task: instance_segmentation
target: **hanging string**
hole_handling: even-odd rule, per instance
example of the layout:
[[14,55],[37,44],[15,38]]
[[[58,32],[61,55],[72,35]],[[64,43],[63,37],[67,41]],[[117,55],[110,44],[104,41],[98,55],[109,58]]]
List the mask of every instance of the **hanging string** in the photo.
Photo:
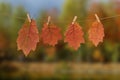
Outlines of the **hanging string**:
[[[14,16],[14,18],[21,20],[25,20],[25,18],[21,17]],[[8,14],[0,14],[0,15],[8,17],[11,15]]]
[[[114,16],[107,17],[101,18],[99,19],[101,20],[112,19],[113,18],[120,17],[120,15],[116,15]],[[26,18],[15,16],[14,17],[14,18],[22,20],[25,20]],[[79,20],[78,22],[91,21],[93,21],[93,19],[89,19],[85,20]],[[0,15],[5,16],[11,16],[8,14],[0,14]],[[42,22],[44,21],[39,21]],[[65,22],[67,21],[62,21]],[[79,18],[79,17],[78,16],[78,18]]]
[[102,18],[99,20],[111,19],[111,18],[120,17],[120,15],[117,15],[113,16]]

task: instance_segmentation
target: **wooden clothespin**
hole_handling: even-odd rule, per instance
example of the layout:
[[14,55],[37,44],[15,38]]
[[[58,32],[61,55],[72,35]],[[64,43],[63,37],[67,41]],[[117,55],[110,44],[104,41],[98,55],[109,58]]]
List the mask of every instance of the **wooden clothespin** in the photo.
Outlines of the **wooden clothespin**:
[[29,14],[27,12],[27,17],[29,22],[31,22],[31,19]]
[[101,22],[97,14],[95,14],[96,20],[99,22]]
[[48,26],[51,19],[51,16],[48,16],[47,24]]
[[74,24],[77,18],[77,16],[75,16],[73,20],[72,24]]

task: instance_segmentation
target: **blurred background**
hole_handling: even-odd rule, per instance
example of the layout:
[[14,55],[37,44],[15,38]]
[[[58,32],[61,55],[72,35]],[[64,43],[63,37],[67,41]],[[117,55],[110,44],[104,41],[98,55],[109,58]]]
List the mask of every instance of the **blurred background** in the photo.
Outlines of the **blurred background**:
[[[81,80],[100,80],[104,79],[107,80],[118,80],[120,79],[119,74],[120,76],[120,63],[119,65],[120,59],[120,0],[15,0],[0,0],[0,80],[4,80],[8,79],[15,80],[44,80],[61,79],[66,80],[71,79],[76,80],[74,79]],[[28,56],[29,57],[25,57],[22,51],[17,51],[16,38],[17,40],[18,32],[24,23],[24,22],[26,18],[26,13],[29,13],[31,17],[35,19],[36,20],[39,31],[40,33],[44,23],[45,23],[49,14],[52,18],[52,22],[61,28],[61,32],[64,39],[64,34],[69,25],[73,19],[74,15],[78,16],[77,22],[81,25],[85,34],[84,36],[86,43],[81,45],[81,47],[76,51],[75,51],[71,48],[62,40],[54,47],[46,45],[44,45],[41,41],[38,45],[36,51],[32,52],[32,50]],[[96,48],[88,39],[88,31],[92,24],[94,20],[95,22],[95,18],[94,14],[97,13],[101,21],[104,26],[105,31],[105,35],[103,43],[100,43]]]

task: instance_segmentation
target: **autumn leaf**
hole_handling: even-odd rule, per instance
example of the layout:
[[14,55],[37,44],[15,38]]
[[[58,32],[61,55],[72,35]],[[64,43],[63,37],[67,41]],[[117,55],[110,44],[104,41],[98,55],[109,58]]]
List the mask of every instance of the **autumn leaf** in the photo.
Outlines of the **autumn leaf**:
[[94,22],[93,22],[92,26],[89,30],[88,32],[89,36],[89,40],[96,46],[100,43],[98,42],[103,42],[104,33],[104,29],[102,24],[100,22],[96,21]]
[[46,24],[48,23],[45,23],[43,29],[42,27],[41,38],[44,44],[48,44],[54,46],[59,42],[57,41],[62,39],[62,37],[60,33],[60,28],[59,28],[54,25],[49,23],[49,25]]
[[68,42],[68,44],[69,46],[74,48],[76,51],[80,46],[80,44],[85,42],[83,37],[84,33],[83,33],[82,29],[78,23],[73,23],[75,24],[71,24],[65,34],[65,38],[64,42]]
[[28,20],[29,19],[27,19],[24,24],[20,30],[18,34],[17,42],[18,50],[22,50],[26,57],[30,52],[32,49],[34,51],[36,48],[36,46],[39,41],[39,36],[36,24],[37,23],[33,20],[32,19],[30,23]]

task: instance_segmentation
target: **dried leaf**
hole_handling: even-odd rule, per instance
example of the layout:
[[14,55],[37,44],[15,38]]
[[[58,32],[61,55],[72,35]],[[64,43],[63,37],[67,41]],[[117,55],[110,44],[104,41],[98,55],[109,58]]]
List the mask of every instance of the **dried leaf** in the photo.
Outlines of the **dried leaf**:
[[64,42],[68,42],[68,44],[69,46],[74,48],[76,51],[80,46],[80,44],[85,42],[83,37],[84,33],[83,33],[82,29],[78,23],[73,23],[75,24],[71,24],[66,32],[65,37],[65,38]]
[[102,24],[100,22],[96,21],[92,24],[92,26],[89,30],[88,32],[89,36],[89,40],[93,42],[92,43],[96,46],[100,43],[98,42],[103,42],[104,33],[104,29]]
[[41,38],[44,44],[48,44],[54,46],[59,42],[57,41],[62,39],[62,37],[60,33],[60,28],[59,28],[52,24],[47,25],[45,22],[43,29],[42,27],[42,29]]
[[36,48],[36,46],[39,41],[39,36],[36,24],[37,23],[33,20],[32,19],[30,23],[28,20],[29,19],[27,19],[24,24],[22,28],[20,30],[18,35],[17,42],[18,50],[23,50],[23,51],[26,57],[28,55],[31,50],[33,50],[33,52]]

